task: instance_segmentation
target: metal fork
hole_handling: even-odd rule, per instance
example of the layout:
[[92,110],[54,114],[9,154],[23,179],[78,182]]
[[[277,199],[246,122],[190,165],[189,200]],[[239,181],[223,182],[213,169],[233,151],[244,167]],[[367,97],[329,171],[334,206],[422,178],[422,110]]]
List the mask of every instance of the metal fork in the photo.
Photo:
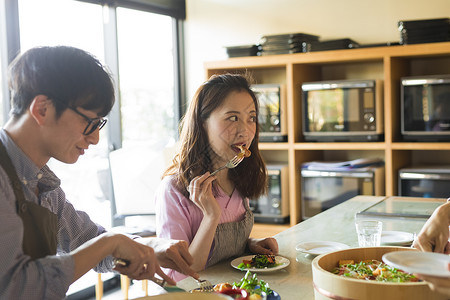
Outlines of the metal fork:
[[210,281],[206,280],[198,279],[194,279],[196,280],[201,291],[209,292],[213,291],[214,287],[214,285],[212,285]]
[[[219,168],[213,172],[208,176],[208,178],[215,175],[217,173],[225,168],[235,168],[245,157],[246,156],[241,153],[239,153],[239,154],[235,156],[223,166]],[[191,192],[190,190],[190,186],[187,186],[186,188],[189,193]]]
[[235,156],[223,166],[219,168],[210,174],[210,176],[213,176],[217,173],[225,168],[230,168],[228,169],[234,168],[243,160],[245,156],[240,153],[239,154]]

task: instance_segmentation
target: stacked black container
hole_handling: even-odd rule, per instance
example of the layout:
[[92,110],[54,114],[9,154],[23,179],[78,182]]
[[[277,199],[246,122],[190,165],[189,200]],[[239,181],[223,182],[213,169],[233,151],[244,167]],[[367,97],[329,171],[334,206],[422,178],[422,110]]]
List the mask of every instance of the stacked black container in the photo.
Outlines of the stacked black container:
[[329,50],[348,49],[359,48],[360,46],[358,43],[353,40],[348,38],[343,38],[345,39],[328,40],[324,41],[304,42],[303,45],[303,52],[307,52],[322,51]]
[[263,36],[261,43],[261,50],[260,55],[288,54],[293,53],[303,52],[303,46],[302,46],[304,42],[311,42],[318,41],[319,36],[309,34],[301,33],[290,33],[292,34],[271,35]]
[[236,57],[253,56],[257,56],[260,49],[260,45],[244,45],[240,46],[234,46],[226,47],[227,51],[228,57]]
[[398,29],[400,32],[400,44],[411,44],[426,43],[439,42],[450,41],[450,18],[442,18],[438,19],[417,20],[405,21],[398,21]]

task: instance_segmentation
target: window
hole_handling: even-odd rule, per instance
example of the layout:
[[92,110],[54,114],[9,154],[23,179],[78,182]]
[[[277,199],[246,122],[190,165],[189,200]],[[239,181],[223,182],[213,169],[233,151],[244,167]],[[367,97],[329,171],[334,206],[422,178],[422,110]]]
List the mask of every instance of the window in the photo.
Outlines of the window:
[[[39,46],[69,45],[83,49],[95,55],[99,60],[104,61],[102,7],[97,5],[70,0],[19,0],[19,18],[21,51],[23,52],[32,47]],[[105,132],[107,128],[101,131],[101,136],[99,144],[90,146],[89,150],[73,165],[67,165],[55,160],[50,160],[49,165],[61,180],[62,187],[66,194],[68,200],[74,204],[77,209],[86,211],[94,221],[107,227],[111,227],[110,204],[111,197],[107,191],[106,184],[108,177],[108,143]],[[35,21],[35,15],[39,15],[39,22]],[[79,15],[83,15],[83,22],[79,20]],[[61,11],[57,15],[55,11]],[[80,186],[85,187],[80,190]]]
[[[177,125],[174,89],[175,84],[174,69],[174,45],[172,37],[172,17],[124,8],[117,8],[118,48],[120,78],[119,82],[122,143],[122,149],[111,156],[111,164],[114,186],[116,210],[118,216],[154,214],[153,197],[165,166],[164,151],[165,147],[173,142],[177,133]],[[153,227],[154,220],[150,217],[145,218],[126,218],[125,226],[134,226]],[[145,29],[146,34],[137,39],[132,33],[136,28]],[[127,182],[123,189],[117,184],[118,180]],[[126,164],[117,161],[117,156],[126,160]]]
[[[83,49],[93,54],[102,61],[104,61],[102,9],[102,6],[71,0],[19,0],[19,13],[20,35],[21,53],[32,47],[39,46],[69,45]],[[40,16],[36,22],[37,13]]]
[[[86,211],[92,219],[107,228],[115,225],[110,213],[110,202],[113,198],[110,176],[108,156],[112,143],[107,137],[117,140],[125,148],[141,147],[148,149],[146,159],[150,159],[162,151],[164,147],[175,139],[177,132],[177,124],[179,116],[176,98],[177,85],[175,67],[177,50],[174,41],[174,17],[122,7],[117,7],[114,14],[110,14],[110,8],[94,4],[71,0],[18,0],[21,52],[35,46],[50,45],[68,45],[87,50],[105,63],[105,24],[117,25],[117,63],[119,72],[114,78],[121,78],[117,84],[120,97],[119,110],[113,111],[106,128],[102,130],[99,144],[91,147],[74,165],[68,166],[55,160],[49,162],[50,166],[61,179],[63,188],[68,198],[78,209]],[[149,175],[156,185],[160,174],[152,174]],[[117,16],[116,22],[110,22],[109,18]],[[40,15],[39,22],[34,22],[36,14]],[[151,201],[151,196],[141,201]],[[137,27],[141,34],[135,35]],[[87,187],[80,191],[79,186]],[[83,22],[78,18],[83,15]],[[107,41],[109,48],[112,43]]]
[[[167,144],[171,138],[175,136],[176,132],[174,92],[174,55],[172,33],[172,17],[122,8],[117,8],[119,68],[120,72],[120,95],[121,101],[120,106],[122,122],[122,139],[123,147],[129,147],[143,143],[158,146]],[[129,34],[137,29],[135,28],[145,29],[146,34],[137,39],[134,34]]]

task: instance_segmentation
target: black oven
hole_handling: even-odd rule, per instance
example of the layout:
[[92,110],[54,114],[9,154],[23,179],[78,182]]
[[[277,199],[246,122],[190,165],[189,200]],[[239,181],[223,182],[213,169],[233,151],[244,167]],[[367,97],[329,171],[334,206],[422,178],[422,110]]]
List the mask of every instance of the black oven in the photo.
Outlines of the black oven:
[[259,138],[260,142],[287,142],[287,116],[286,112],[287,106],[286,102],[285,85],[277,84],[257,84],[250,86],[258,99],[259,105],[259,113],[258,120],[260,128]]
[[401,79],[401,128],[403,139],[407,141],[433,141],[437,142],[442,141],[450,141],[450,75],[440,75],[436,76],[416,77],[406,77]]
[[250,199],[250,207],[254,214],[254,218],[255,222],[272,223],[277,223],[281,224],[288,223],[290,218],[289,207],[288,169],[288,165],[276,165],[271,164],[267,165],[268,173],[268,191],[267,195],[264,195],[257,199]]
[[404,168],[399,170],[399,196],[423,197],[426,198],[450,198],[450,165],[448,166],[427,166]]
[[375,195],[379,196],[384,194],[384,167],[380,166],[374,167],[359,168],[346,170],[321,169],[321,170],[301,169],[301,197],[302,219],[307,219],[334,206],[358,195]]

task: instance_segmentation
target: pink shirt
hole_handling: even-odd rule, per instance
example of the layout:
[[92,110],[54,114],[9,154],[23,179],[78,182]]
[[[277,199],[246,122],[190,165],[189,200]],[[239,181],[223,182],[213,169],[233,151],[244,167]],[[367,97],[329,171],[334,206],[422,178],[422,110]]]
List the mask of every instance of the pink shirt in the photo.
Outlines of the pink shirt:
[[[197,232],[204,215],[199,208],[190,200],[180,193],[173,183],[173,176],[166,176],[159,185],[155,198],[156,218],[156,231],[158,237],[180,240],[185,240],[190,244]],[[216,199],[222,211],[219,223],[224,223],[240,221],[244,219],[245,209],[242,197],[238,191],[234,190],[230,198],[219,186],[218,191],[219,194]],[[177,281],[187,276],[171,270],[167,274]]]

